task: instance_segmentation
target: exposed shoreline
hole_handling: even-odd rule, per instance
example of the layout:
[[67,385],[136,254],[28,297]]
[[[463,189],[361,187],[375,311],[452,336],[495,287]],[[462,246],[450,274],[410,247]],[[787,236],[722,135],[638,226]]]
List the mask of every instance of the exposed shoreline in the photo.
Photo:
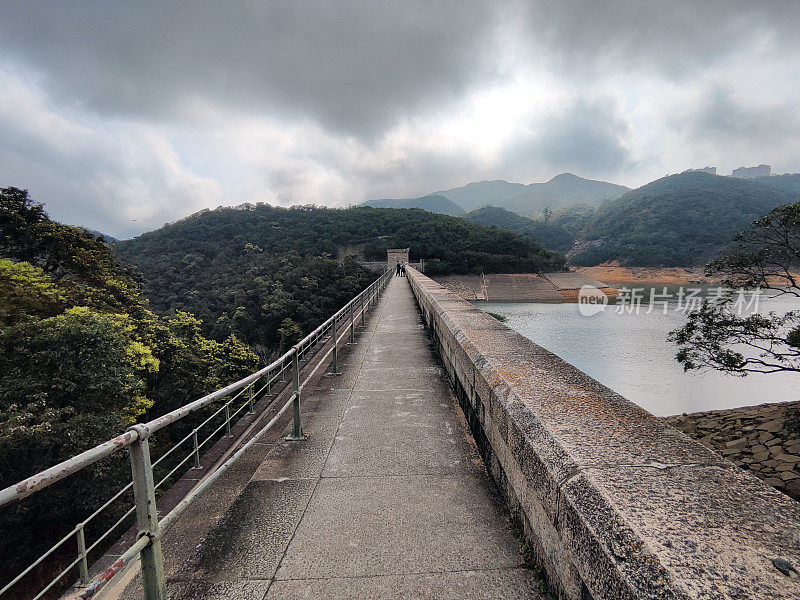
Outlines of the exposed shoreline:
[[575,271],[597,280],[612,283],[622,283],[652,285],[658,284],[667,285],[714,284],[721,284],[721,278],[705,276],[703,267],[690,268],[678,267],[652,267],[624,266],[614,263],[588,267],[571,267]]

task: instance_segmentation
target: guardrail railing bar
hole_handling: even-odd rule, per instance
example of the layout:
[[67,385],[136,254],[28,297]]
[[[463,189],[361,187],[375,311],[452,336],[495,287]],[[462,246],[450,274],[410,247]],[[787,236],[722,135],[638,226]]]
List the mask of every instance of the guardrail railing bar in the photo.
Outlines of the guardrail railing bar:
[[12,587],[58,548],[62,546],[65,542],[71,539],[76,534],[77,527],[66,534],[62,539],[57,542],[47,551],[36,560],[1,589],[0,590],[0,596]]
[[39,600],[43,596],[63,577],[78,564],[80,559],[76,558],[71,562],[44,588],[35,596],[30,600]]
[[[127,550],[105,571],[101,574],[77,597],[84,600],[94,595],[98,591],[120,571],[124,566],[128,564],[140,553],[142,549],[148,545],[150,541],[146,535],[140,538]],[[55,583],[56,579],[51,584]]]
[[178,518],[194,501],[204,490],[212,484],[246,451],[261,439],[266,432],[270,430],[279,419],[293,403],[295,395],[294,393],[284,405],[266,425],[244,445],[232,455],[218,468],[198,485],[165,516],[160,520],[161,535],[168,531]]
[[121,517],[96,540],[87,548],[87,554],[91,552],[98,546],[100,542],[104,539],[114,530],[134,513],[135,509],[135,506],[131,506]]
[[80,524],[85,526],[101,512],[116,500],[120,497],[127,491],[131,489],[133,485],[132,481],[127,484],[121,489],[104,504],[88,517],[83,520]]
[[[338,319],[349,313],[350,344],[354,342],[355,306],[360,302],[362,326],[366,311],[377,302],[377,295],[386,287],[389,272],[387,271],[286,353],[257,372],[147,423],[135,425],[124,433],[0,492],[0,507],[12,501],[21,499],[94,463],[121,448],[129,447],[133,480],[112,497],[0,590],[0,596],[13,586],[74,535],[79,555],[33,599],[40,598],[78,564],[81,584],[88,581],[88,556],[108,535],[135,511],[140,537],[98,581],[88,586],[80,596],[87,599],[140,551],[146,600],[164,600],[166,596],[160,540],[163,533],[200,493],[214,481],[258,439],[269,430],[291,403],[293,410],[292,439],[304,439],[300,411],[300,359],[330,332],[333,340],[333,354],[336,361],[338,342],[348,334],[338,335]],[[162,484],[193,456],[199,463],[199,450],[224,427],[227,435],[231,435],[230,423],[246,406],[252,413],[254,400],[265,388],[271,396],[271,386],[280,377],[283,382],[291,368],[293,392],[289,400],[265,427],[204,480],[160,522],[157,517],[153,468],[170,455],[191,437],[193,441],[193,450],[157,484]],[[174,445],[155,462],[150,459],[149,436],[154,432],[238,390],[238,392],[178,443]],[[135,504],[87,548],[84,529],[86,524],[132,488],[134,492]],[[224,423],[198,444],[197,432],[224,410]],[[229,406],[247,390],[247,400],[231,415]],[[254,393],[255,383],[266,374],[267,384]],[[319,362],[325,361],[330,354],[330,349]]]

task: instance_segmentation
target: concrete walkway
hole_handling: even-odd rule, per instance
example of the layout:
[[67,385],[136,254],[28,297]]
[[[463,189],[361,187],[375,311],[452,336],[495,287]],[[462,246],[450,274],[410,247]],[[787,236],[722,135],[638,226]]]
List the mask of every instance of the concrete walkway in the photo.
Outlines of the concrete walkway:
[[167,574],[172,600],[195,598],[255,600],[285,598],[440,598],[509,599],[538,598],[538,581],[522,562],[519,541],[513,536],[441,367],[436,362],[406,278],[394,278],[355,346],[342,353],[339,376],[326,376],[303,401],[303,425],[309,438],[302,442],[279,441],[262,450],[263,459],[250,480],[203,541]]

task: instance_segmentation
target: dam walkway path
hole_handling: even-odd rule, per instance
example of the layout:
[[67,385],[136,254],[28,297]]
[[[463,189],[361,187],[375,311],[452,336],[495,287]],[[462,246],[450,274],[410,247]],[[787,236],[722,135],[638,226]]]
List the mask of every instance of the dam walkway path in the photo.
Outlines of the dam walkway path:
[[[337,363],[342,374],[322,376],[302,401],[304,441],[285,441],[282,436],[256,445],[243,462],[251,467],[225,476],[183,516],[164,539],[168,589],[171,600],[235,598],[241,600],[309,598],[442,598],[507,599],[540,598],[538,578],[525,564],[521,540],[517,538],[482,461],[443,370],[436,359],[407,279],[395,276],[365,327],[358,332],[357,342],[341,352]],[[130,577],[117,597],[141,598],[140,577]],[[221,497],[236,492],[226,506]]]

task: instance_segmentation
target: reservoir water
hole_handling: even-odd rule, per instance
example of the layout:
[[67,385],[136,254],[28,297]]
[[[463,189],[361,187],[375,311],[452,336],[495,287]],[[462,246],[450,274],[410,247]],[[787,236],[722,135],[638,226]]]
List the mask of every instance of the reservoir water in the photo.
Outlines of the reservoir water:
[[[611,305],[591,316],[583,316],[577,304],[510,303],[476,302],[476,307],[507,317],[506,324],[531,340],[556,354],[615,391],[654,414],[662,416],[800,399],[800,373],[751,374],[743,378],[714,371],[702,372],[684,372],[682,366],[675,360],[676,346],[667,340],[668,333],[686,322],[686,315],[677,309],[675,288],[671,288],[672,299],[663,301],[647,314],[649,306],[645,303],[636,311]],[[782,312],[800,308],[800,300],[786,296],[779,298],[760,298],[759,312],[770,311]]]

